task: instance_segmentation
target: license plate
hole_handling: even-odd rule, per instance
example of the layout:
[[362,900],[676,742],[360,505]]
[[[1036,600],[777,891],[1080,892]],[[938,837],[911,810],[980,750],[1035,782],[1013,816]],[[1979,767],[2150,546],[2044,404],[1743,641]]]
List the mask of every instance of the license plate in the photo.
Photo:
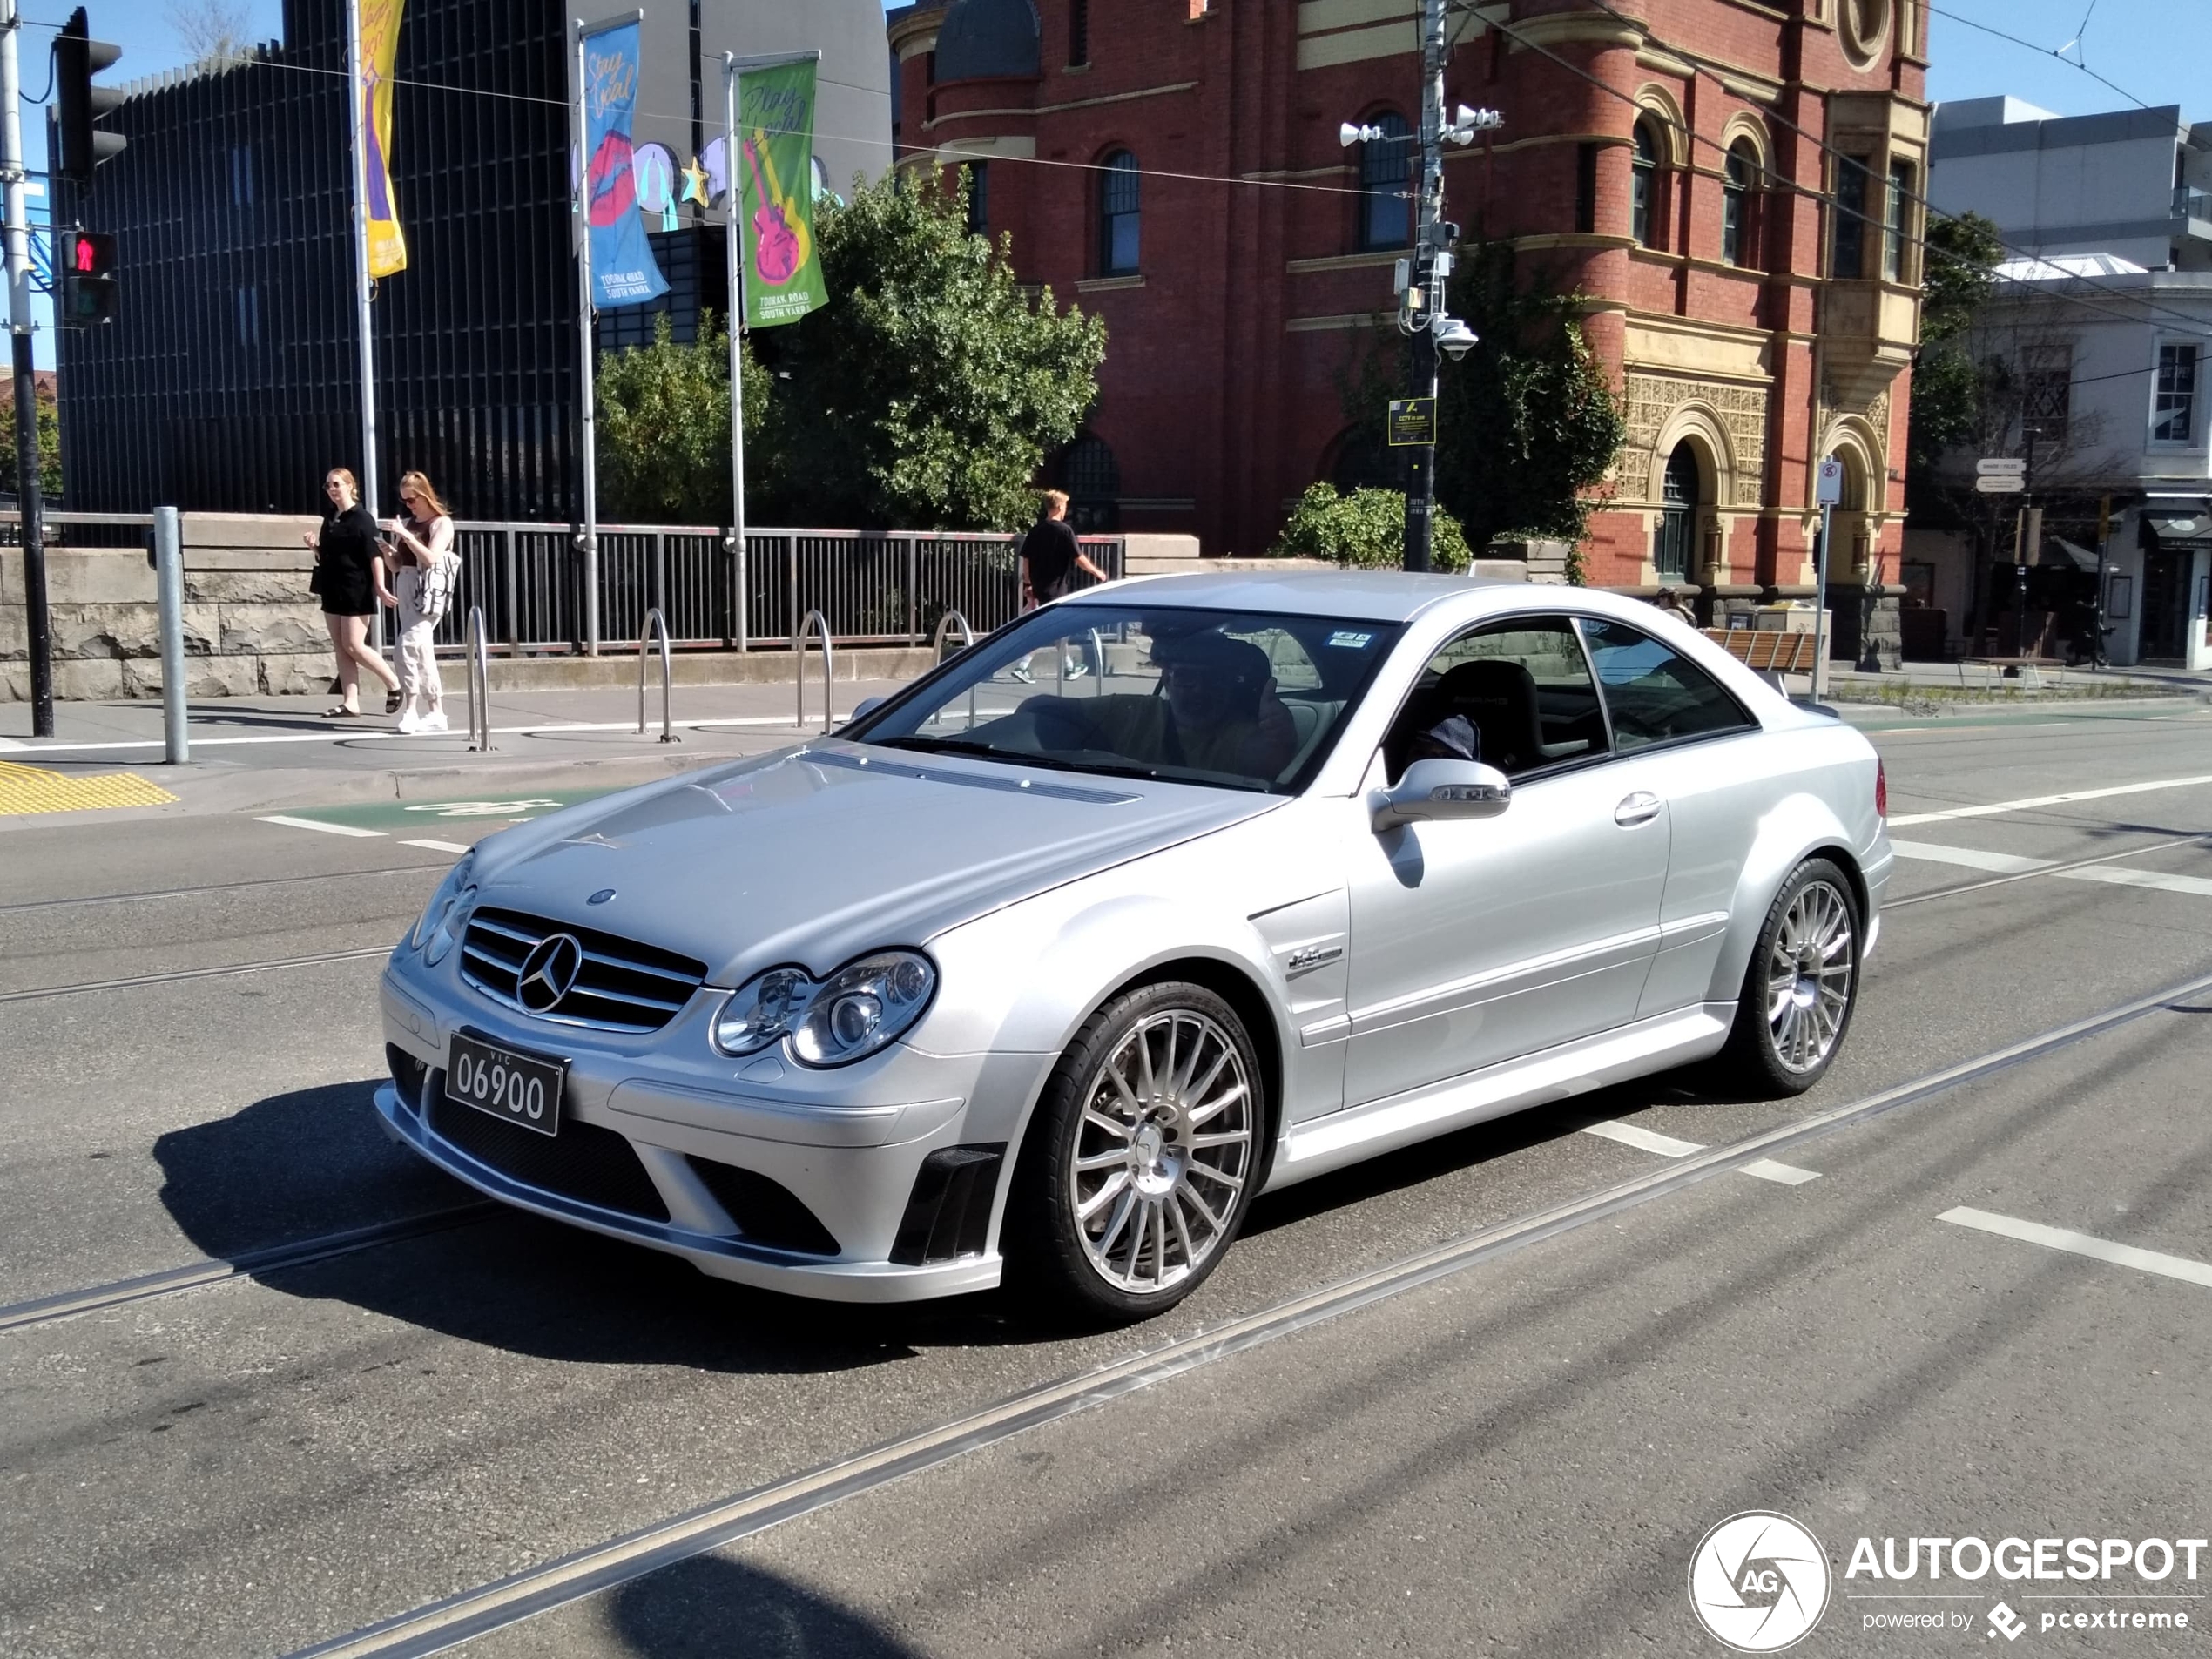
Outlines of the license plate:
[[444,1089],[447,1098],[550,1136],[556,1135],[566,1062],[522,1053],[458,1033],[451,1038]]

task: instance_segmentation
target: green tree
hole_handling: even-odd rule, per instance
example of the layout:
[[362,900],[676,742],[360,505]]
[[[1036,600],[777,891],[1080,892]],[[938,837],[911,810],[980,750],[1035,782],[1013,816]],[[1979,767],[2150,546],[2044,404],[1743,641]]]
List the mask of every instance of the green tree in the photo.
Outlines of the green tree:
[[[50,507],[61,501],[63,484],[57,401],[53,394],[43,388],[35,388],[36,438],[39,460],[39,483],[43,499]],[[0,381],[0,489],[12,495],[18,492],[16,408],[12,383]]]
[[1977,315],[1995,289],[1994,268],[2006,253],[1995,223],[1972,212],[1955,217],[1931,215],[1926,230],[1920,341],[1914,358],[1907,445],[1907,504],[1916,512],[1934,505],[1935,470],[1945,452],[1972,438],[1986,424],[1992,406],[2009,402],[2015,394],[2002,361],[1978,361],[1970,337]]
[[1008,240],[999,246],[966,229],[968,173],[947,186],[926,169],[856,185],[846,206],[820,205],[815,228],[830,303],[779,334],[773,353],[778,376],[778,509],[794,522],[865,527],[1016,529],[1035,515],[1033,481],[1045,456],[1074,436],[1096,395],[1096,376],[1107,345],[1103,320],[1056,308],[1049,287],[1030,296],[1015,279]]
[[[603,354],[595,380],[595,405],[599,428],[599,482],[605,514],[617,521],[727,525],[732,516],[727,334],[713,313],[703,310],[695,343],[675,343],[666,312],[656,316],[651,345]],[[744,407],[748,497],[772,462],[766,451],[772,423],[772,378],[754,359],[748,342],[744,355]]]
[[[1400,568],[1403,563],[1405,497],[1401,491],[1363,487],[1343,497],[1329,482],[1310,485],[1295,507],[1270,556],[1322,558],[1359,568]],[[1470,558],[1468,542],[1456,520],[1439,511],[1432,525],[1432,567],[1450,574],[1467,570]]]

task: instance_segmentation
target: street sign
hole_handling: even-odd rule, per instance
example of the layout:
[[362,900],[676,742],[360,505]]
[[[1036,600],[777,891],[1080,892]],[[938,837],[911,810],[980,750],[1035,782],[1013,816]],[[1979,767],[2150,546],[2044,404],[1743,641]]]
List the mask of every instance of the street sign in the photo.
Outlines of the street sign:
[[1839,459],[1831,456],[1822,460],[1818,466],[1815,503],[1823,506],[1834,506],[1841,503],[1844,474],[1843,464]]
[[1993,475],[1979,476],[1976,481],[1977,492],[1988,494],[2020,493],[2024,489],[2024,478],[2018,475]]
[[1985,457],[1977,461],[1977,475],[1981,477],[2010,476],[2025,476],[2026,462],[2022,458],[2005,457]]
[[1421,446],[1434,443],[1436,432],[1436,399],[1429,396],[1391,400],[1388,406],[1387,443],[1394,447]]

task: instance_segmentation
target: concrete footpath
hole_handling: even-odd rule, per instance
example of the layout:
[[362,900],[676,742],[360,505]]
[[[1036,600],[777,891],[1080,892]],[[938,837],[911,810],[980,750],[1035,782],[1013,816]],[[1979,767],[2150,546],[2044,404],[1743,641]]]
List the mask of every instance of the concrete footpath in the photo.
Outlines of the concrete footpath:
[[[676,742],[663,744],[658,685],[649,691],[644,734],[639,735],[636,687],[492,692],[488,701],[492,748],[483,754],[471,751],[466,691],[449,684],[447,705],[453,729],[442,734],[400,735],[395,717],[325,718],[335,699],[327,695],[193,699],[188,710],[189,763],[165,765],[161,704],[138,699],[57,705],[56,737],[34,739],[28,704],[0,705],[0,830],[84,813],[103,818],[258,811],[293,805],[435,799],[468,792],[619,788],[721,759],[772,750],[823,729],[823,687],[818,671],[806,683],[806,724],[799,724],[792,683],[676,687],[671,708]],[[842,721],[863,698],[897,690],[895,680],[838,681],[832,720]]]

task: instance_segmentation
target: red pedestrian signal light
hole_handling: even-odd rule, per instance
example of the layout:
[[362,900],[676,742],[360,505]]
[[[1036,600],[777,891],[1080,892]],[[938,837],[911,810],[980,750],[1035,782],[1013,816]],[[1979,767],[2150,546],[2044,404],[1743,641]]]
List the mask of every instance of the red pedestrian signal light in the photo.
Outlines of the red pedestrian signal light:
[[59,319],[64,326],[89,326],[112,320],[119,308],[117,239],[114,234],[79,230],[73,232],[63,263],[64,280]]

